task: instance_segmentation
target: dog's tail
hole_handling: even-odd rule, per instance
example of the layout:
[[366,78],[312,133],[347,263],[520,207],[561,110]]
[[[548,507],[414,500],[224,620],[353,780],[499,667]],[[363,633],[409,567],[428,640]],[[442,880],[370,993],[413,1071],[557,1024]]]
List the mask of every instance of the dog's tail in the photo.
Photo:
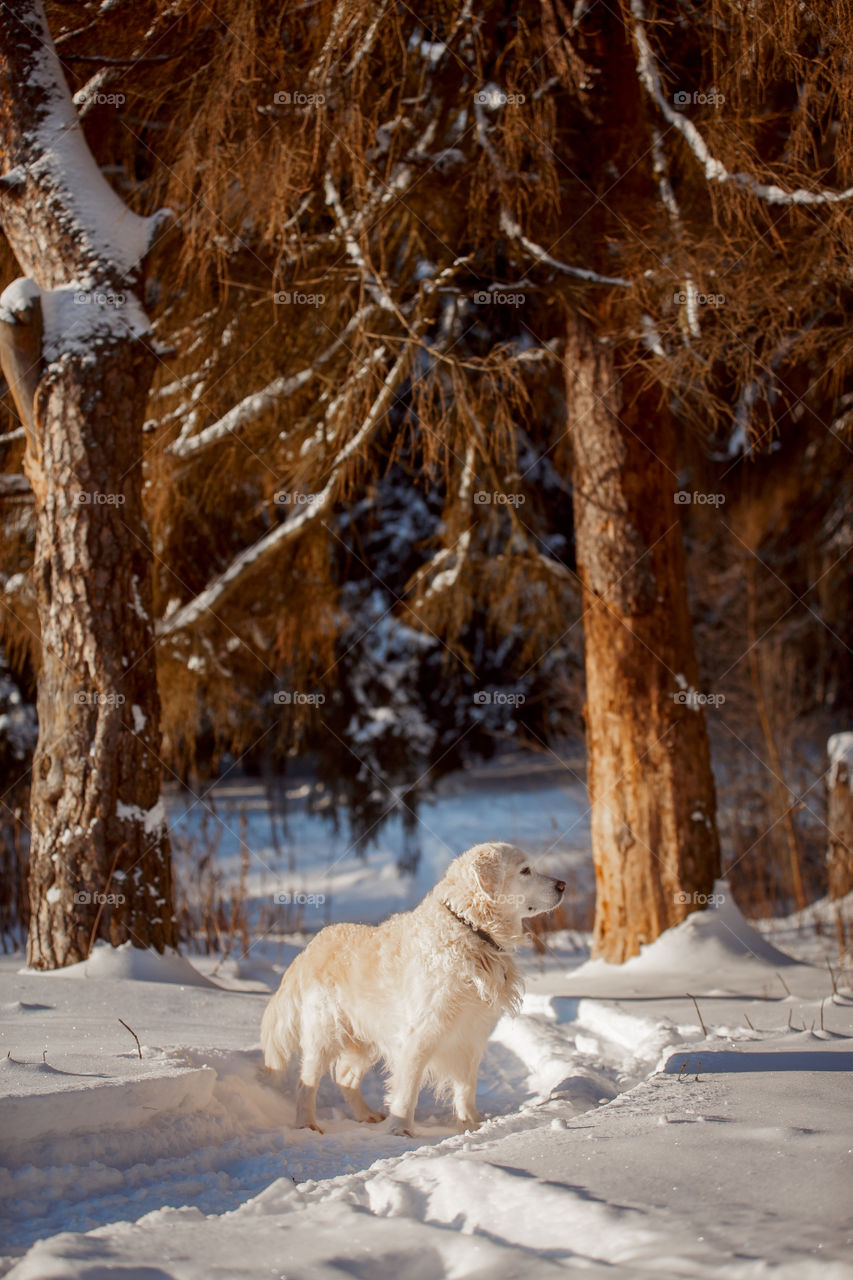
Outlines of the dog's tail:
[[289,969],[283,978],[281,987],[268,1003],[263,1016],[261,1027],[261,1040],[266,1068],[274,1070],[285,1070],[290,1060],[297,1051],[300,1041],[300,1004],[298,986]]

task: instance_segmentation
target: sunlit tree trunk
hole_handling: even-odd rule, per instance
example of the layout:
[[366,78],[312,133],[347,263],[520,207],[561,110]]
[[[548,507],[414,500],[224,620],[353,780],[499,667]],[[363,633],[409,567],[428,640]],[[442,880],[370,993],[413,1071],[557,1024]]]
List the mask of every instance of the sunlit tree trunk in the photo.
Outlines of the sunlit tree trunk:
[[620,382],[610,348],[578,324],[570,330],[566,359],[569,432],[573,450],[573,491],[576,552],[583,589],[587,694],[586,721],[593,849],[597,890],[594,951],[604,959],[620,963],[692,911],[706,906],[720,867],[713,778],[691,630],[671,433],[665,414],[652,407],[630,374]]
[[147,342],[145,317],[134,293],[139,263],[157,222],[131,214],[104,180],[87,148],[48,33],[41,4],[25,1],[0,7],[0,210],[5,231],[24,277],[4,292],[1,308],[3,365],[27,430],[25,468],[34,492],[37,525],[35,574],[41,635],[41,663],[38,698],[39,734],[32,775],[29,964],[51,969],[86,958],[95,937],[160,949],[175,943],[169,841],[160,799],[159,708],[153,646],[150,542],[142,511],[142,421],[155,359]]

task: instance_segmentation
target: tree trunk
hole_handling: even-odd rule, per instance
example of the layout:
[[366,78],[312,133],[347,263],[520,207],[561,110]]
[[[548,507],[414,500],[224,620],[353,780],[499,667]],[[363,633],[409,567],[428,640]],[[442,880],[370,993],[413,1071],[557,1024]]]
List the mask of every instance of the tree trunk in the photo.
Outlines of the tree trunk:
[[853,731],[832,736],[828,743],[829,760],[827,822],[829,832],[828,863],[829,895],[834,901],[853,891]]
[[636,374],[618,379],[611,350],[579,325],[570,329],[567,351],[568,422],[573,451],[573,491],[576,550],[583,591],[587,701],[588,784],[592,811],[592,843],[596,874],[595,953],[611,962],[622,962],[688,914],[707,905],[720,869],[715,792],[690,622],[672,439],[665,413],[649,404]]
[[175,943],[169,840],[160,795],[159,704],[153,646],[150,539],[142,513],[142,423],[154,359],[146,340],[147,323],[133,291],[138,284],[138,265],[156,225],[128,211],[101,175],[88,151],[38,2],[0,7],[0,150],[6,175],[0,179],[0,208],[7,237],[28,280],[2,295],[3,322],[15,325],[40,307],[45,333],[32,414],[22,413],[27,429],[26,470],[34,491],[37,525],[35,566],[42,651],[38,698],[39,736],[32,770],[29,964],[51,969],[85,959],[96,936],[160,950]]

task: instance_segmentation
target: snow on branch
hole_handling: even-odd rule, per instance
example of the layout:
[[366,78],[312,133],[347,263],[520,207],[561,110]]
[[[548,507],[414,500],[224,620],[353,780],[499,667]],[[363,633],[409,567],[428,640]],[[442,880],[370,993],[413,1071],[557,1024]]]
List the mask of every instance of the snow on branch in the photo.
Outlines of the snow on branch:
[[22,255],[21,237],[12,235],[13,247],[21,265],[43,290],[74,283],[81,287],[93,284],[101,271],[111,265],[124,277],[138,266],[168,215],[167,211],[145,218],[131,211],[108,183],[88,147],[49,32],[42,4],[18,8],[15,29],[18,68],[26,66],[26,84],[22,86],[20,111],[32,112],[22,146],[12,158],[25,175],[21,193],[12,196],[13,208],[4,210],[4,225],[9,218],[26,218],[30,207],[44,205],[53,213],[57,232],[66,246],[74,245],[73,260],[57,246],[39,244],[39,251]]
[[384,285],[370,269],[343,208],[339,194],[330,173],[326,172],[324,179],[324,189],[326,202],[332,208],[339,228],[343,236],[348,254],[359,270],[368,293],[380,307],[398,315],[398,309]]
[[528,252],[539,261],[543,262],[560,272],[591,283],[632,288],[632,282],[624,278],[605,276],[589,269],[566,264],[552,257],[546,250],[523,234],[521,228],[512,218],[508,211],[504,209],[501,214],[500,223],[502,231],[512,238],[517,239]]
[[367,442],[374,433],[390,408],[398,387],[405,376],[409,361],[409,350],[405,346],[386,376],[381,388],[360,427],[338,454],[323,489],[294,516],[271,530],[237,556],[226,570],[213,579],[199,595],[162,620],[158,627],[158,634],[164,637],[191,626],[225,597],[245,571],[299,534],[332,505],[344,467]]
[[635,20],[633,28],[637,54],[637,69],[642,84],[665,118],[682,136],[701,165],[709,182],[734,183],[771,204],[784,205],[810,205],[838,203],[853,197],[853,186],[841,192],[826,191],[810,191],[800,188],[790,192],[775,185],[762,183],[749,174],[729,172],[720,160],[714,157],[699,130],[687,117],[674,109],[665,95],[656,62],[643,25],[647,21],[643,0],[631,0],[631,11]]
[[268,383],[266,387],[245,397],[219,419],[193,436],[181,436],[169,448],[168,452],[177,457],[190,457],[227,436],[232,435],[256,420],[279,402],[298,390],[311,380],[320,366],[345,344],[348,338],[373,308],[369,306],[362,308],[353,315],[337,339],[316,357],[310,366],[289,377],[279,377]]
[[[460,536],[452,547],[443,548],[424,567],[418,575],[419,580],[433,573],[432,579],[416,601],[417,607],[426,604],[435,595],[448,591],[456,585],[470,548],[472,527],[468,527]],[[470,508],[473,486],[475,451],[473,442],[468,442],[458,490],[458,501],[461,509]],[[451,567],[443,567],[453,560]]]

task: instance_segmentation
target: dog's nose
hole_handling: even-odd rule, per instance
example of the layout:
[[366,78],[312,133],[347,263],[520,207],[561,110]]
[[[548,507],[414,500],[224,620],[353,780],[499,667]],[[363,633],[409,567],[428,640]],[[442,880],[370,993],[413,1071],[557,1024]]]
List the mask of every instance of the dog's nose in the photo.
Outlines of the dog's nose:
[[566,888],[566,882],[558,879],[555,883],[555,887],[559,893],[563,893]]

